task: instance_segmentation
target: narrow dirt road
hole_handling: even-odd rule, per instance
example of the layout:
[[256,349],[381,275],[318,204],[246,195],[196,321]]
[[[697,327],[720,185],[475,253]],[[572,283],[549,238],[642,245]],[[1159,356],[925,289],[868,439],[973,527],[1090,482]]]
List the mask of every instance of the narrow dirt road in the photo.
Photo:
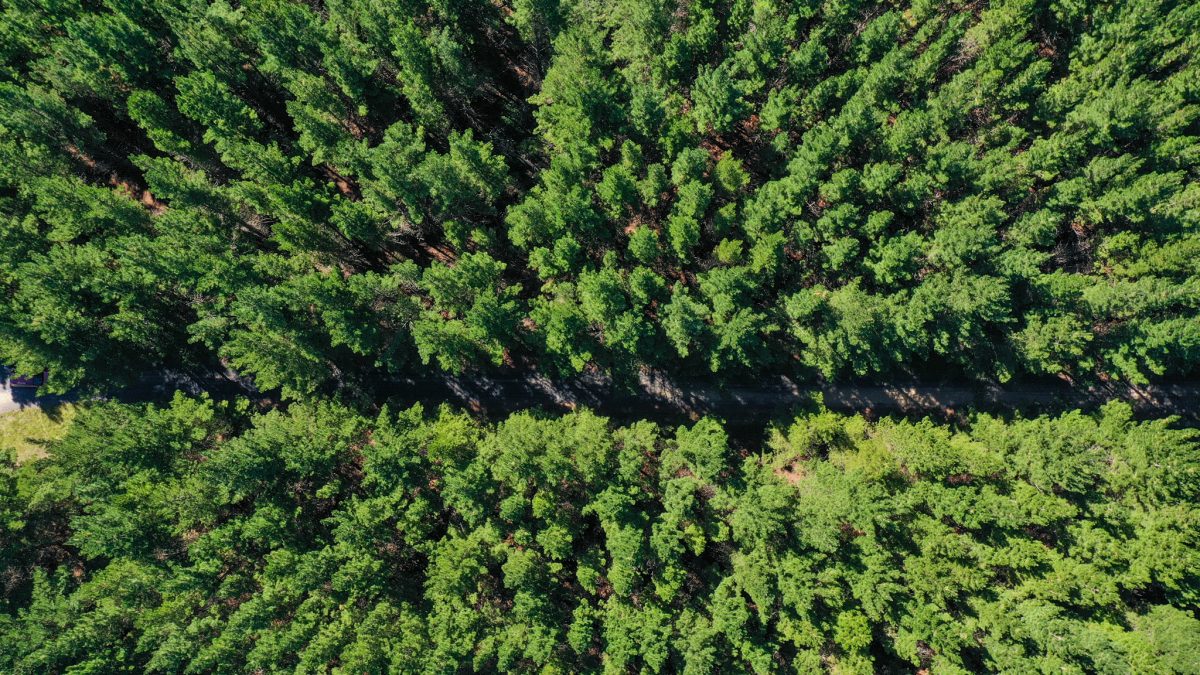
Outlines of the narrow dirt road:
[[973,410],[1020,413],[1030,415],[1077,409],[1093,409],[1114,398],[1130,402],[1139,415],[1153,417],[1176,415],[1195,420],[1200,408],[1200,384],[1192,383],[1138,387],[1120,386],[1086,389],[1060,384],[1015,385],[1008,387],[909,383],[893,385],[798,383],[781,376],[768,381],[720,387],[709,383],[680,381],[656,374],[643,374],[634,387],[621,388],[604,376],[581,377],[560,383],[534,375],[523,377],[450,376],[396,380],[386,389],[399,400],[413,400],[434,404],[446,401],[493,417],[536,406],[549,410],[568,410],[586,407],[609,416],[628,418],[717,416],[731,423],[760,421],[814,404],[819,399],[830,410],[871,415],[898,414],[925,415],[952,418]]
[[[888,385],[862,384],[799,383],[780,375],[765,381],[718,386],[706,381],[677,380],[648,371],[635,384],[622,387],[603,375],[588,375],[556,381],[537,374],[494,376],[475,374],[460,376],[436,374],[425,377],[381,379],[374,384],[374,397],[402,407],[417,402],[433,407],[446,402],[493,419],[529,408],[560,411],[588,408],[605,415],[626,420],[641,418],[668,420],[695,419],[709,414],[732,424],[756,424],[822,402],[829,410],[874,415],[901,414],[955,418],[974,410],[1031,415],[1095,408],[1114,398],[1130,402],[1138,414],[1145,417],[1180,416],[1189,421],[1200,422],[1200,382],[1133,387],[1122,385],[1088,389],[1057,383],[1021,384],[1002,387],[911,383]],[[200,381],[169,372],[145,375],[138,385],[113,392],[108,398],[129,402],[168,400],[177,389],[193,394],[206,390],[218,398],[249,395],[261,398],[247,384],[217,377]],[[0,414],[28,406],[47,407],[76,397],[36,397],[31,389],[12,391],[4,382],[0,388]]]

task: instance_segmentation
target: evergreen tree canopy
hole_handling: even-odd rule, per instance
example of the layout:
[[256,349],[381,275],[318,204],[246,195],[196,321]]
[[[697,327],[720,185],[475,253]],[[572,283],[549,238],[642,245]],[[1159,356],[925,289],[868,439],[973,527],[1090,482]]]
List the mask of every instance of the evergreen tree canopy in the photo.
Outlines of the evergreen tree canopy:
[[1200,591],[1200,436],[1166,421],[1136,422],[1126,404],[1112,403],[1098,413],[1010,420],[980,415],[965,427],[810,412],[775,430],[760,448],[738,451],[712,418],[674,430],[643,421],[619,428],[587,411],[556,418],[521,412],[492,427],[445,408],[361,415],[332,403],[300,404],[263,415],[180,395],[167,407],[103,404],[84,413],[44,461],[2,469],[0,563],[5,586],[0,615],[0,668],[7,672],[675,672],[1024,672],[1190,673],[1197,671]]
[[[0,673],[815,672],[1200,673],[1200,433],[1173,419],[1137,420],[1126,403],[1028,418],[964,413],[956,424],[811,412],[745,441],[711,417],[680,426],[528,411],[489,421],[444,407],[383,407],[399,382],[482,383],[516,375],[549,390],[576,375],[622,387],[650,375],[748,385],[785,375],[800,389],[817,380],[1062,381],[1092,390],[1200,377],[1200,3],[1192,1],[660,0],[14,0],[0,4],[0,367],[50,376],[41,393],[66,393],[86,409],[42,457],[19,464],[0,439]],[[142,375],[209,385],[218,373],[255,387],[261,399],[177,395],[169,405],[102,402],[135,399]]]
[[110,0],[92,3],[16,2],[0,11],[0,358],[27,374],[50,368],[53,388],[110,388],[146,370],[231,368],[295,399],[430,367],[456,373],[524,365],[554,377],[598,369],[621,375],[648,365],[674,373],[741,377],[771,371],[834,379],[935,373],[996,381],[1044,377],[1138,383],[1196,373],[1200,358],[1200,77],[1200,8],[1180,1],[928,3],[620,0],[487,2]]

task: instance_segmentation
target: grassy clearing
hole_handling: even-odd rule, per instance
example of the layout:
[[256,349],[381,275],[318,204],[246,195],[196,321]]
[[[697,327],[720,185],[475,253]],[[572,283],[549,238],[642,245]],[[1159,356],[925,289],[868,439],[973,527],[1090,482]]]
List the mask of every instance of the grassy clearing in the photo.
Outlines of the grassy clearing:
[[47,443],[62,437],[70,423],[78,412],[78,406],[70,403],[63,403],[48,413],[35,408],[30,408],[0,415],[0,449],[15,448],[19,463],[45,456],[45,447]]

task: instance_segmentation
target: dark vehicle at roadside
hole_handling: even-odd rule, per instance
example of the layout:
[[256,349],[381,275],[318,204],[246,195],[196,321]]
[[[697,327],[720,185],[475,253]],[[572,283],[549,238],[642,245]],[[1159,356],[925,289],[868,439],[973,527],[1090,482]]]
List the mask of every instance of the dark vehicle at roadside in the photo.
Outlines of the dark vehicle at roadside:
[[[48,370],[32,376],[27,376],[13,375],[7,378],[9,386],[13,388],[23,387],[34,388],[44,385],[48,379]],[[4,369],[6,374],[13,372],[13,368],[9,367]]]

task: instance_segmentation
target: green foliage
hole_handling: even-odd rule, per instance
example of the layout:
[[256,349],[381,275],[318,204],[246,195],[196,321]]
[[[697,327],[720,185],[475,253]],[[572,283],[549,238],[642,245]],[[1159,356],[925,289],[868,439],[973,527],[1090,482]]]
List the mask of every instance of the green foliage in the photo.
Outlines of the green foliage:
[[435,358],[441,367],[452,372],[459,372],[482,356],[497,365],[504,361],[505,345],[512,342],[516,334],[518,318],[515,297],[519,294],[520,286],[505,286],[501,280],[505,265],[482,252],[465,255],[452,266],[436,264],[424,270],[420,286],[430,297],[432,306],[422,312],[412,326],[414,342],[424,364]]
[[1125,404],[1111,404],[1098,413],[1011,420],[980,416],[959,430],[930,423],[809,413],[773,431],[767,446],[739,457],[719,423],[709,418],[672,431],[644,421],[619,429],[588,411],[556,418],[522,413],[489,427],[445,408],[362,415],[335,404],[300,404],[264,414],[179,396],[167,407],[103,404],[82,411],[46,459],[20,467],[0,462],[0,565],[6,579],[0,613],[0,666],[7,672],[265,670],[604,672],[614,664],[657,672],[899,671],[925,668],[957,672],[1058,670],[1193,673],[1198,635],[1200,437],[1167,421],[1135,422]]
[[[1200,141],[1195,85],[1200,12],[1182,2],[1070,4],[1004,0],[982,6],[924,2],[787,3],[707,0],[667,5],[641,0],[594,3],[524,0],[508,3],[357,0],[164,0],[148,3],[21,2],[0,10],[0,343],[0,360],[30,373],[50,368],[55,388],[111,389],[150,371],[220,372],[230,367],[293,400],[356,387],[385,373],[493,371],[524,363],[557,375],[596,369],[622,375],[648,367],[678,375],[785,373],[798,379],[943,375],[986,381],[1060,378],[1087,385],[1192,377],[1200,366]],[[621,278],[624,306],[567,307],[591,297],[599,269]],[[634,273],[641,266],[678,291],[632,302]],[[494,274],[467,273],[480,254],[500,265]],[[439,294],[448,282],[459,286],[449,304]]]
[[113,391],[149,372],[221,373],[231,368],[283,405],[251,414],[249,403],[177,397],[169,406],[90,404],[42,450],[0,454],[0,672],[188,672],[1014,672],[1191,673],[1200,671],[1200,437],[1171,420],[1135,421],[1128,405],[1024,420],[977,415],[958,425],[809,413],[774,431],[763,448],[708,418],[674,430],[641,421],[619,429],[592,413],[521,413],[492,426],[452,411],[351,409],[391,375],[512,373],[519,364],[555,378],[604,371],[630,383],[646,370],[731,380],[920,376],[1144,383],[1200,373],[1200,42],[1200,7],[1190,2],[1045,3],[823,2],[385,2],[381,0],[7,2],[0,11],[0,360],[27,375],[50,369],[49,391]]
[[711,130],[719,134],[729,131],[734,123],[740,119],[744,113],[744,105],[738,91],[737,84],[731,76],[730,70],[722,65],[714,69],[705,68],[698,73],[692,88],[693,107],[691,114],[699,131],[703,132]]

